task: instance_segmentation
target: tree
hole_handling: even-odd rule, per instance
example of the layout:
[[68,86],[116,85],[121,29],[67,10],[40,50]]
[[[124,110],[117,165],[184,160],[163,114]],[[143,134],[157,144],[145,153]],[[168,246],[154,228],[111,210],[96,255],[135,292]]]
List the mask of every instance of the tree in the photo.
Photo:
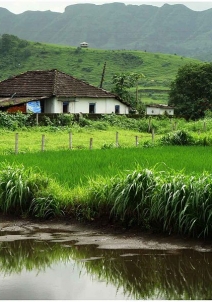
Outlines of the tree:
[[169,105],[174,106],[176,115],[185,117],[187,119],[196,119],[204,117],[206,110],[212,110],[212,63],[190,63],[192,64],[187,64],[180,68],[179,69],[175,80],[171,84],[171,89],[169,95]]
[[1,37],[0,42],[0,51],[2,54],[9,53],[13,48],[17,39],[19,39],[15,36],[7,34],[3,34]]
[[[112,92],[113,92],[120,96],[120,98],[121,98],[129,102],[132,106],[136,106],[138,102],[138,83],[139,79],[143,78],[144,76],[143,74],[135,73],[120,73],[122,74],[117,74],[113,76],[112,80],[112,84],[115,86],[112,88]],[[132,87],[136,87],[136,97],[134,97],[132,93],[128,90],[131,88],[134,88]]]

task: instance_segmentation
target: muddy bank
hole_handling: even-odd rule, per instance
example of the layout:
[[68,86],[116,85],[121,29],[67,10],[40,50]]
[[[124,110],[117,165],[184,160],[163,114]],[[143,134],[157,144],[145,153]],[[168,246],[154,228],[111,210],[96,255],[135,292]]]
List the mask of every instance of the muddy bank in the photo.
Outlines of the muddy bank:
[[208,241],[184,238],[179,236],[155,234],[141,231],[137,229],[126,229],[119,226],[107,225],[87,224],[69,220],[52,220],[44,221],[20,219],[16,219],[1,217],[0,220],[0,242],[7,241],[22,240],[27,239],[48,240],[56,242],[63,242],[76,241],[75,245],[93,244],[98,245],[99,248],[110,249],[155,249],[168,250],[191,249],[202,251],[212,251],[212,240],[206,240]]

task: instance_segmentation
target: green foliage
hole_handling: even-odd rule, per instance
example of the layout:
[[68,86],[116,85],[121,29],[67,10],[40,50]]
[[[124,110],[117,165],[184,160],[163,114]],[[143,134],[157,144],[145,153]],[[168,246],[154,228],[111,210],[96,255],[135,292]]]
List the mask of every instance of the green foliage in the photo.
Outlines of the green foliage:
[[43,196],[42,194],[42,197],[38,196],[39,197],[34,197],[32,201],[29,210],[31,216],[38,218],[43,218],[47,219],[55,216],[59,217],[60,216],[63,214],[63,209],[62,211],[60,202],[53,196],[51,195]]
[[150,202],[152,198],[153,193],[155,184],[155,180],[154,175],[151,170],[145,169],[139,169],[126,176],[126,178],[122,179],[119,178],[115,180],[108,197],[109,202],[112,206],[111,213],[114,216],[129,224],[147,224],[148,219],[149,215]]
[[[89,151],[89,150],[38,153],[7,156],[7,162],[1,163],[0,176],[0,212],[42,218],[48,218],[53,216],[72,215],[81,220],[95,220],[104,217],[116,221],[120,221],[126,225],[140,225],[140,227],[170,233],[177,233],[190,236],[208,238],[212,231],[212,176],[210,172],[204,172],[211,169],[210,165],[211,149],[206,147],[173,146],[169,147],[157,147],[146,149],[119,149],[119,148]],[[41,168],[39,173],[31,168],[36,166]],[[153,169],[150,165],[158,163]],[[139,165],[146,166],[143,170]],[[133,168],[137,162],[137,168]],[[178,169],[184,168],[183,172]],[[188,138],[184,136],[183,141]],[[171,165],[175,170],[170,169]]]
[[114,87],[112,87],[112,92],[116,93],[120,98],[128,102],[133,106],[135,107],[137,102],[137,95],[136,98],[135,98],[132,93],[130,93],[129,89],[135,86],[137,91],[138,89],[138,81],[142,78],[144,78],[144,75],[133,72],[134,73],[125,74],[127,73],[118,74],[114,75],[112,79],[112,85],[113,83]]
[[140,225],[141,228],[155,230],[169,234],[174,233],[182,234],[187,236],[209,238],[212,230],[212,178],[210,173],[203,172],[201,175],[186,175],[182,172],[177,172],[172,170],[166,171],[158,171],[154,168],[150,169],[142,169],[138,167],[136,170],[111,178],[102,178],[98,177],[95,181],[91,179],[85,189],[86,194],[80,200],[79,196],[75,201],[75,209],[72,213],[81,219],[88,220],[100,219],[105,216],[115,221],[120,221],[126,225]]
[[[0,55],[0,62],[1,72],[0,79],[2,80],[29,70],[43,70],[56,68],[79,79],[83,79],[91,85],[99,86],[102,73],[103,63],[106,62],[107,64],[103,85],[104,90],[112,90],[112,79],[114,75],[135,73],[136,74],[144,74],[145,78],[139,79],[138,84],[138,90],[142,97],[143,91],[139,91],[144,87],[154,90],[164,89],[165,98],[159,101],[167,103],[167,93],[169,89],[169,82],[174,79],[177,73],[178,68],[189,62],[200,62],[190,58],[186,58],[182,61],[181,57],[172,55],[160,54],[159,58],[155,57],[155,54],[151,52],[124,50],[83,49],[74,47],[66,46],[45,44],[37,42],[36,43],[23,40],[13,36],[8,35],[9,40],[13,42],[10,47],[10,51]],[[135,99],[136,85],[129,91]],[[170,65],[165,68],[161,67],[164,61],[169,61]]]
[[187,132],[183,130],[179,130],[173,133],[169,134],[168,134],[164,136],[160,139],[160,143],[163,145],[185,145],[183,146],[190,145],[194,145],[195,143],[195,141],[193,137]]
[[169,95],[169,105],[173,105],[176,109],[175,111],[177,116],[183,116],[188,119],[196,119],[204,117],[205,111],[212,109],[212,105],[211,101],[212,95],[212,63],[203,63],[201,64],[187,64],[179,69],[176,78],[171,85],[171,89]]
[[163,225],[163,231],[171,233],[177,233],[200,237],[208,237],[212,229],[211,227],[212,217],[212,203],[211,194],[212,190],[211,175],[207,173],[203,173],[201,176],[197,175],[187,176],[182,173],[176,173],[172,171],[166,175],[162,174],[158,184],[157,200],[152,203],[151,212],[151,219],[155,220],[157,226]]
[[15,165],[17,164],[10,165],[6,162],[1,163],[0,178],[0,208],[3,213],[8,213],[19,216],[22,215],[30,215],[34,217],[44,218],[48,218],[54,216],[59,216],[62,214],[61,205],[53,196],[47,194],[48,190],[47,190],[50,185],[49,179],[44,175],[39,174],[34,172],[31,168],[25,169],[23,165]]
[[1,112],[0,110],[0,128],[6,128],[11,130],[15,130],[19,128],[25,127],[30,125],[30,114],[23,114],[20,112],[19,112],[12,114],[5,112]]
[[[3,213],[7,213],[24,214],[29,207],[34,193],[41,185],[41,180],[41,179],[36,177],[36,176],[31,174],[31,169],[25,170],[23,166],[9,165],[6,163],[1,164],[0,179],[0,207]],[[45,182],[43,182],[42,186],[45,186]]]

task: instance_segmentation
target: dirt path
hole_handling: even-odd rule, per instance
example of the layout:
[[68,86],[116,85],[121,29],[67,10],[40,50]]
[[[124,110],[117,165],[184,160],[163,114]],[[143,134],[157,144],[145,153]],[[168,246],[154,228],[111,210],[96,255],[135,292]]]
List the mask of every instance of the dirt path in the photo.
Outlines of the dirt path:
[[138,230],[126,230],[120,227],[117,228],[113,226],[99,226],[91,224],[82,224],[77,222],[67,221],[68,220],[60,221],[54,220],[42,222],[23,219],[24,220],[19,220],[8,218],[0,218],[0,242],[7,241],[22,240],[26,239],[53,240],[59,242],[75,241],[77,245],[92,244],[98,245],[99,248],[110,249],[147,249],[168,250],[191,249],[202,251],[212,251],[212,241],[206,241],[182,238],[178,236],[166,236],[158,234],[153,234],[142,232]]

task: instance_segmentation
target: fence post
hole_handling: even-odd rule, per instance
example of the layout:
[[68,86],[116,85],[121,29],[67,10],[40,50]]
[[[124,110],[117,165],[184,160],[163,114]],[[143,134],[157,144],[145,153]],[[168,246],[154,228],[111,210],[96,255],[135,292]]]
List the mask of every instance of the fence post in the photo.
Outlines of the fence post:
[[19,136],[17,132],[15,135],[15,154],[18,154],[18,140]]
[[152,143],[154,143],[154,136],[155,138],[154,128],[152,128]]
[[203,129],[205,133],[206,131],[206,122],[204,120]]
[[148,132],[151,132],[151,117],[149,117],[148,126]]
[[36,113],[36,125],[37,127],[39,123],[38,120],[38,113]]
[[90,138],[90,150],[92,150],[93,146],[93,138]]
[[120,146],[119,145],[119,134],[120,133],[116,132],[116,147]]
[[72,132],[69,132],[69,148],[72,149]]
[[44,151],[45,147],[45,135],[42,135],[42,145],[41,150]]
[[138,136],[135,136],[136,144],[136,148],[138,145]]

